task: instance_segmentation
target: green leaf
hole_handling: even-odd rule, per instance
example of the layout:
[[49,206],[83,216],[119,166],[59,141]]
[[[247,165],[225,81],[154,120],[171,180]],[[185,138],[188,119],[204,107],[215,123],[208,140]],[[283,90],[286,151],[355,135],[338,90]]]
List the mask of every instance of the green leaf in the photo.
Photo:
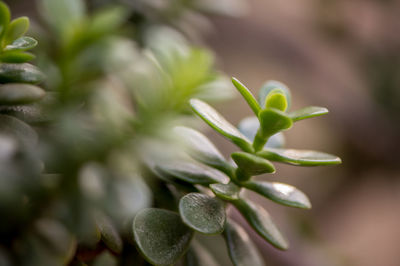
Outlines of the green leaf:
[[258,175],[266,173],[273,173],[275,172],[275,168],[273,164],[267,160],[263,158],[253,154],[242,152],[235,152],[231,154],[232,159],[233,159],[240,169],[242,171],[247,174],[251,176]]
[[266,99],[269,94],[273,91],[279,91],[283,93],[286,97],[285,97],[287,101],[287,109],[289,109],[291,105],[291,95],[290,91],[287,87],[287,86],[280,82],[271,80],[272,81],[267,81],[262,87],[259,92],[259,102],[261,106],[261,108],[265,108]]
[[20,17],[16,19],[15,19],[9,24],[3,37],[3,45],[7,45],[11,43],[15,40],[21,37],[26,33],[29,28],[29,18],[27,17]]
[[0,3],[0,38],[2,35],[4,30],[8,25],[10,21],[10,11],[8,7],[5,3],[1,2]]
[[201,245],[200,244],[200,243],[196,241],[192,241],[189,249],[185,257],[185,264],[183,265],[190,266],[217,266],[219,265],[209,251]]
[[35,57],[36,56],[30,53],[19,51],[9,51],[1,54],[0,55],[0,62],[9,63],[25,63],[30,61],[34,59]]
[[327,108],[314,106],[310,106],[299,110],[297,110],[288,114],[289,116],[294,122],[305,119],[319,116],[327,114],[329,112]]
[[206,234],[217,234],[221,233],[224,229],[226,218],[225,210],[224,205],[218,198],[214,198],[204,194],[198,193],[189,193],[180,199],[179,206],[179,211],[182,219],[185,224],[194,230],[201,233]]
[[96,224],[101,234],[101,238],[104,243],[109,249],[115,253],[120,254],[122,251],[123,247],[123,243],[121,238],[117,230],[111,221],[108,217],[102,214],[98,214],[96,217]]
[[263,266],[265,265],[261,256],[257,249],[256,245],[252,242],[249,236],[245,230],[238,224],[232,220],[228,219],[224,233],[225,240],[228,248],[229,255],[234,266]]
[[15,82],[24,83],[38,84],[44,80],[44,74],[36,67],[30,64],[25,63],[23,64],[9,64],[3,63],[5,64],[0,64],[0,83],[11,83]]
[[32,147],[35,146],[38,140],[38,137],[35,131],[27,124],[11,116],[4,115],[0,115],[0,134],[13,137],[17,139],[19,141],[24,145]]
[[227,184],[212,184],[209,186],[215,195],[220,198],[224,200],[230,201],[239,199],[240,187],[231,182]]
[[199,132],[193,129],[181,126],[173,128],[174,130],[188,147],[190,156],[196,160],[201,162],[212,167],[220,170],[227,174],[231,174],[233,166],[227,162],[223,156],[210,140],[206,136]]
[[175,264],[188,248],[194,232],[184,224],[178,214],[170,211],[159,209],[149,208],[141,211],[137,214],[134,220],[133,225],[134,239],[138,248],[145,258],[151,263],[155,265],[171,265]]
[[273,201],[286,206],[295,207],[305,209],[311,209],[311,204],[307,196],[302,192],[293,186],[281,183],[271,182],[247,181],[249,182],[242,183],[243,187],[244,187],[258,193],[263,196]]
[[274,109],[266,109],[262,111],[261,111],[259,115],[260,124],[261,126],[259,131],[264,138],[269,137],[279,132],[280,131],[289,129],[292,125],[292,119],[290,118],[284,113],[278,110]]
[[232,82],[234,85],[244,98],[255,114],[257,116],[259,113],[261,109],[257,101],[254,97],[253,95],[247,87],[243,85],[240,81],[235,78],[232,78]]
[[45,96],[45,91],[38,87],[33,85],[25,84],[11,83],[13,84],[8,84],[0,85],[0,105],[15,105],[26,104],[30,103],[35,102],[41,99]]
[[257,154],[262,157],[272,161],[276,161],[290,164],[304,166],[309,166],[332,165],[341,164],[341,159],[337,156],[325,153],[315,151],[307,150],[283,149],[274,149],[270,148],[259,152]]
[[287,109],[288,104],[286,98],[286,97],[283,93],[278,90],[272,90],[268,95],[266,99],[265,108],[274,108],[279,110],[283,112]]
[[206,103],[197,99],[191,99],[190,103],[195,113],[201,117],[205,122],[219,133],[230,140],[238,146],[245,151],[252,152],[253,149],[249,140],[243,135],[231,124],[224,118],[213,108]]
[[196,184],[204,184],[206,185],[214,183],[228,183],[229,179],[226,175],[219,171],[214,169],[194,162],[180,161],[171,162],[157,165],[155,169],[160,173],[164,175],[172,177],[177,178],[186,182]]
[[87,33],[90,34],[99,36],[100,35],[106,34],[115,30],[127,20],[129,13],[128,9],[121,6],[108,6],[107,8],[96,12],[92,17],[90,22],[88,26]]
[[[259,121],[257,117],[251,116],[253,117],[249,117],[242,119],[238,125],[238,130],[250,140],[253,141],[258,130],[260,126],[260,125]],[[285,138],[283,134],[284,133],[279,132],[279,133],[272,135],[264,146],[264,148],[281,148],[284,146],[285,142]]]
[[17,39],[10,44],[6,46],[4,50],[7,51],[12,51],[16,50],[21,51],[25,51],[33,48],[36,47],[38,42],[34,39],[30,37],[24,36],[22,37]]
[[288,244],[275,225],[270,216],[268,212],[260,206],[253,203],[247,200],[241,199],[232,202],[234,205],[245,218],[255,231],[262,237],[274,246],[279,249],[284,250],[288,249]]

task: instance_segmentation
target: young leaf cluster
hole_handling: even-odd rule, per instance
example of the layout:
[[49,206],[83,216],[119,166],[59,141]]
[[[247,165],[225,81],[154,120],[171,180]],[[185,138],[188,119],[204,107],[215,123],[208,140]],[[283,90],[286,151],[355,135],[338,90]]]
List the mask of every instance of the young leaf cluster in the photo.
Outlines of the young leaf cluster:
[[[186,184],[189,192],[179,199],[179,215],[172,212],[163,215],[164,210],[158,209],[145,210],[138,214],[133,225],[135,239],[139,249],[149,262],[158,265],[174,264],[186,250],[193,232],[211,235],[223,233],[226,241],[230,256],[234,265],[263,265],[261,259],[243,228],[227,218],[226,206],[231,204],[240,212],[254,230],[263,238],[278,249],[287,250],[288,242],[278,229],[267,210],[243,196],[242,190],[251,190],[279,204],[304,209],[312,208],[310,202],[305,194],[293,186],[277,182],[255,181],[253,176],[276,173],[273,161],[302,166],[333,165],[342,162],[339,158],[333,155],[314,151],[287,149],[282,148],[281,132],[291,128],[294,122],[328,113],[327,108],[317,107],[307,107],[300,110],[289,112],[291,101],[290,90],[284,85],[275,81],[269,81],[260,89],[258,101],[241,82],[233,77],[232,82],[254,112],[255,118],[247,119],[239,125],[240,130],[231,124],[211,106],[200,100],[193,98],[190,102],[192,108],[199,117],[217,132],[239,147],[240,151],[231,154],[232,161],[227,161],[207,137],[193,129],[185,127],[176,127],[175,132],[187,145],[189,155],[195,160],[181,160],[177,163],[172,161],[168,163],[161,163],[154,167],[154,172],[162,179],[172,184]],[[143,219],[154,220],[156,215],[158,220],[157,228],[150,225],[138,227],[137,222]],[[175,217],[172,223],[186,229],[175,234],[167,229],[173,225],[164,218]],[[201,187],[208,187],[214,196],[205,193]],[[169,246],[154,245],[168,240]],[[176,248],[164,254],[163,250],[172,246]],[[155,230],[159,233],[149,238],[148,234]],[[165,254],[171,255],[167,260]],[[153,244],[147,245],[150,240]],[[276,139],[269,143],[272,138]]]

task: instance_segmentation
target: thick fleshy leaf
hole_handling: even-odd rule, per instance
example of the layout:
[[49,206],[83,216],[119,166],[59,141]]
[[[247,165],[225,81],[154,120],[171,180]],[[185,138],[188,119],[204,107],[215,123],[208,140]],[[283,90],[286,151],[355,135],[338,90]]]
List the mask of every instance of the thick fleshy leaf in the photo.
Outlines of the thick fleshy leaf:
[[261,126],[260,131],[261,129],[261,135],[264,137],[269,137],[279,132],[280,131],[289,129],[292,125],[292,119],[290,118],[284,113],[278,110],[274,109],[266,109],[262,111],[261,111],[259,115],[260,124]]
[[15,19],[9,24],[3,37],[3,44],[9,44],[11,43],[15,40],[23,36],[29,28],[29,18],[27,17],[20,17],[16,19]]
[[200,243],[196,241],[192,241],[189,249],[185,257],[185,266],[217,266],[219,265],[215,259],[207,249],[201,245],[200,244]]
[[274,246],[279,249],[285,250],[288,249],[288,244],[285,238],[281,234],[267,211],[260,206],[253,203],[247,200],[241,199],[232,202],[235,206],[245,218],[255,231],[262,237]]
[[266,99],[265,108],[274,108],[279,110],[283,112],[285,112],[287,108],[288,104],[286,98],[286,96],[279,90],[272,90],[268,95]]
[[28,125],[20,120],[15,118],[11,116],[4,115],[0,115],[0,134],[9,136],[14,137],[25,145],[32,146],[36,145],[37,141],[38,141],[38,137],[35,131]]
[[12,84],[8,84],[0,85],[0,104],[5,105],[15,105],[32,103],[41,99],[45,96],[45,92],[40,88],[36,86],[27,84],[18,84],[14,83]]
[[266,173],[273,173],[275,172],[275,168],[273,164],[267,160],[263,158],[253,154],[242,152],[235,152],[230,155],[240,169],[242,171],[247,174],[251,176],[258,175]]
[[200,116],[205,122],[219,133],[229,139],[243,150],[246,151],[251,152],[253,149],[249,140],[242,134],[238,130],[216,111],[216,110],[206,103],[197,99],[191,99],[190,102],[191,105],[196,114]]
[[311,209],[311,204],[307,196],[302,192],[293,186],[281,183],[273,182],[249,181],[241,184],[246,188],[256,192],[263,196],[272,200],[273,201],[286,206],[301,208],[306,209]]
[[267,81],[262,87],[259,92],[259,102],[261,107],[265,109],[266,97],[273,91],[279,91],[283,93],[286,97],[287,103],[287,109],[289,109],[291,105],[291,95],[290,91],[286,85],[282,83],[277,81],[271,80],[272,81]]
[[176,161],[157,165],[155,169],[161,174],[172,177],[173,178],[177,178],[189,183],[200,184],[225,183],[223,184],[229,183],[229,178],[223,173],[219,171],[214,169],[194,162],[182,161]]
[[217,234],[221,233],[224,229],[226,219],[226,215],[224,205],[222,201],[217,198],[211,197],[207,195],[200,193],[189,193],[180,199],[179,206],[179,211],[182,219],[185,224],[194,230],[201,233],[206,234]]
[[227,184],[211,184],[210,187],[216,196],[224,200],[230,201],[239,199],[240,187],[239,187],[235,184],[231,182]]
[[212,167],[220,170],[228,174],[232,172],[232,166],[227,162],[223,156],[210,140],[206,136],[199,132],[193,129],[181,126],[179,126],[174,128],[174,130],[180,137],[184,142],[188,148],[190,156],[196,160],[201,162]]
[[24,36],[22,37],[17,39],[10,44],[6,46],[5,51],[16,51],[14,50],[21,51],[25,51],[34,48],[37,44],[38,42],[34,39],[30,37]]
[[33,54],[21,51],[10,51],[2,54],[0,54],[0,62],[9,63],[25,63],[30,61],[34,59],[35,57],[35,55]]
[[249,236],[245,230],[238,224],[232,220],[228,220],[226,226],[224,233],[225,240],[227,245],[229,254],[232,262],[235,266],[263,266],[265,265],[261,256],[257,249],[256,245],[252,242]]
[[314,106],[310,106],[299,110],[297,110],[288,114],[289,116],[294,122],[297,121],[305,119],[319,116],[327,114],[329,112],[327,108]]
[[151,263],[155,265],[171,265],[175,264],[188,248],[194,232],[184,224],[178,214],[170,211],[159,209],[149,208],[141,211],[137,214],[134,220],[133,225],[134,239],[138,248],[145,258]]
[[36,67],[30,64],[25,63],[23,64],[8,64],[4,63],[0,65],[0,83],[11,83],[15,82],[35,84],[42,82],[44,79],[44,74]]
[[276,161],[295,165],[304,166],[334,165],[341,163],[341,159],[337,156],[325,153],[315,151],[307,150],[283,149],[274,149],[270,148],[259,152],[257,154],[262,157],[272,161]]
[[5,3],[1,2],[0,3],[0,38],[2,34],[2,33],[9,23],[10,19],[10,12],[8,7]]
[[241,94],[255,114],[257,116],[261,109],[257,101],[252,94],[249,89],[238,80],[236,78],[232,78],[232,82],[237,89]]
[[122,240],[117,230],[111,221],[108,217],[102,214],[98,214],[96,217],[96,224],[101,234],[101,238],[105,245],[113,252],[118,254],[122,252],[123,244]]
[[[260,126],[260,125],[259,121],[257,117],[251,116],[253,117],[248,117],[243,119],[238,125],[238,128],[241,133],[246,136],[249,140],[253,141],[256,134]],[[264,147],[265,148],[281,148],[283,147],[285,143],[285,139],[283,133],[279,132],[279,133],[272,135],[268,140]]]

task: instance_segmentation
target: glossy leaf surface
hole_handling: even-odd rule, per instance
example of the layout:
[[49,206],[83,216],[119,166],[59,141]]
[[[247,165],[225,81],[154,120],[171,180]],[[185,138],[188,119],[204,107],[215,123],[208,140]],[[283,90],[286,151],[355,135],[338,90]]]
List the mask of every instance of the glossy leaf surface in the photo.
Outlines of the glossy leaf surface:
[[216,198],[211,197],[207,195],[199,193],[190,193],[181,198],[179,205],[179,211],[182,219],[185,224],[194,230],[201,233],[206,234],[217,234],[221,233],[224,229],[226,218],[225,210],[223,202]]
[[214,194],[218,197],[224,200],[230,201],[239,199],[240,187],[239,187],[235,184],[231,182],[227,184],[211,184],[210,187]]
[[0,62],[9,63],[25,63],[30,61],[34,59],[35,57],[36,56],[30,53],[19,51],[8,51],[10,52],[6,52],[0,55]]
[[246,188],[251,190],[267,198],[268,198],[277,203],[288,206],[306,209],[311,209],[311,204],[307,196],[302,192],[296,188],[290,185],[285,184],[276,182],[249,181],[241,184]]
[[133,225],[134,239],[139,250],[150,263],[157,265],[170,265],[175,264],[188,248],[193,234],[193,231],[184,224],[178,214],[170,211],[159,209],[149,208],[141,211],[137,214],[134,220]]
[[331,165],[341,164],[341,159],[337,156],[325,153],[315,151],[307,150],[283,149],[274,149],[270,148],[259,152],[258,155],[267,159],[270,160],[302,166],[308,166]]
[[33,48],[37,45],[37,41],[34,39],[33,38],[24,36],[15,40],[10,44],[6,46],[5,51],[16,51],[14,50],[21,51],[25,51]]
[[252,94],[249,89],[238,80],[236,78],[232,78],[232,82],[237,89],[241,94],[255,114],[257,116],[261,109],[257,101]]
[[276,92],[272,91],[267,97],[266,99],[265,108],[272,108],[277,109],[283,112],[287,109],[288,104],[286,98],[286,97],[282,92],[278,91]]
[[45,96],[45,92],[40,88],[36,86],[27,84],[18,84],[14,83],[12,84],[8,84],[0,85],[0,104],[5,105],[10,105],[25,104],[34,102],[39,100]]
[[259,117],[261,128],[261,133],[263,137],[269,137],[279,132],[280,131],[289,129],[292,125],[292,120],[284,113],[278,110],[274,109],[266,109],[262,111],[261,111],[259,115]]
[[311,106],[289,113],[289,116],[294,122],[297,121],[310,118],[319,116],[327,114],[329,112],[327,108],[314,106]]
[[29,19],[26,17],[20,17],[16,19],[15,19],[9,24],[5,33],[3,37],[3,41],[5,44],[9,44],[13,42],[15,40],[21,37],[25,34],[29,27]]
[[44,78],[44,74],[40,70],[34,66],[30,64],[24,63],[26,64],[9,64],[3,63],[5,64],[0,64],[0,83],[10,83],[14,82],[27,83],[36,84],[42,82]]
[[274,246],[279,249],[285,250],[288,249],[288,244],[286,240],[282,235],[272,220],[272,219],[268,212],[260,206],[253,203],[247,200],[241,199],[232,202],[234,205],[245,218],[254,230],[262,237]]
[[248,153],[242,152],[235,152],[231,154],[232,158],[241,170],[242,171],[251,176],[258,175],[266,173],[273,173],[275,172],[275,168],[272,163],[265,159],[256,155]]
[[265,108],[266,98],[272,91],[276,91],[277,90],[281,92],[286,96],[287,104],[287,109],[289,109],[291,105],[291,95],[290,91],[285,84],[282,83],[277,81],[271,80],[272,81],[267,81],[262,87],[259,92],[259,102],[262,108]]
[[264,266],[263,260],[259,253],[255,244],[251,240],[249,236],[245,230],[238,224],[232,220],[228,220],[224,233],[224,235],[228,249],[228,252],[232,262],[236,266]]
[[190,102],[193,109],[204,121],[219,133],[229,139],[243,150],[248,151],[252,151],[252,146],[248,139],[242,134],[213,108],[205,102],[195,99],[191,99]]

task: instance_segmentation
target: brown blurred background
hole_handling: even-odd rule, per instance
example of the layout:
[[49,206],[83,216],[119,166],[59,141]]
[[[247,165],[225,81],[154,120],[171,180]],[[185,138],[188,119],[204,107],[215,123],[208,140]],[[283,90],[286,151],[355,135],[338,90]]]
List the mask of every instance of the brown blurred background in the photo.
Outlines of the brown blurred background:
[[[291,247],[287,252],[275,251],[254,234],[253,238],[258,242],[268,265],[291,266],[335,266],[340,265],[373,266],[396,266],[400,265],[400,100],[400,0],[293,0],[288,2],[275,0],[248,0],[248,12],[241,18],[212,17],[212,30],[206,36],[206,44],[214,50],[221,70],[247,84],[255,93],[265,80],[272,79],[284,82],[292,89],[294,109],[309,105],[327,106],[330,111],[330,115],[298,123],[286,134],[288,147],[320,150],[339,155],[343,160],[343,164],[335,167],[303,168],[280,165],[276,175],[260,177],[293,184],[308,194],[313,204],[312,211],[300,211],[268,203],[254,195],[250,195],[266,206],[284,233],[288,236]],[[222,113],[236,123],[252,112],[238,96],[234,101],[218,106]],[[15,14],[33,14],[29,1],[5,1],[15,5]],[[220,148],[227,154],[235,149],[227,141],[210,132]]]

